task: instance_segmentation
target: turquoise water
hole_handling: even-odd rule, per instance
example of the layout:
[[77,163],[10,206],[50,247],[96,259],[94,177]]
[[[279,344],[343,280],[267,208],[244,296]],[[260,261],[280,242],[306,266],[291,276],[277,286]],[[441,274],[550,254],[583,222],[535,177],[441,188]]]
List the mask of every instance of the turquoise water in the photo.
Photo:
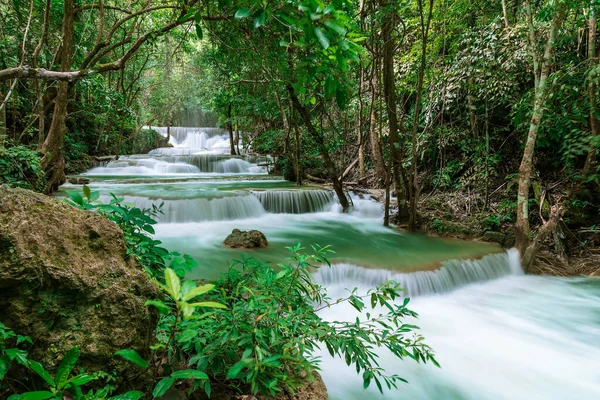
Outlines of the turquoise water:
[[[285,248],[299,242],[306,247],[312,244],[332,245],[337,254],[331,256],[332,268],[320,268],[314,274],[315,279],[328,288],[330,298],[345,294],[348,287],[365,290],[392,278],[407,288],[412,308],[420,314],[419,320],[409,322],[420,326],[428,344],[434,348],[442,368],[396,359],[384,350],[380,350],[381,364],[390,374],[397,373],[411,382],[382,395],[372,388],[364,391],[361,377],[341,360],[333,359],[326,352],[322,352],[322,374],[332,400],[393,399],[470,400],[491,399],[600,399],[600,280],[581,278],[572,279],[523,276],[515,250],[505,252],[491,244],[435,238],[401,232],[382,226],[383,207],[367,197],[352,194],[353,210],[347,214],[341,212],[333,193],[316,186],[301,187],[268,174],[268,157],[232,157],[225,155],[228,144],[222,129],[174,128],[171,142],[175,147],[154,150],[152,154],[132,156],[94,168],[83,175],[91,180],[90,187],[102,193],[101,200],[108,201],[111,192],[142,209],[162,202],[164,213],[156,226],[156,236],[168,249],[193,255],[199,266],[188,275],[192,278],[214,278],[227,269],[231,261],[246,256],[257,257],[274,264],[284,262],[289,253]],[[269,242],[268,248],[249,250],[224,248],[223,241],[233,229],[262,230]],[[353,321],[357,316],[351,307],[339,305],[321,312],[322,318]],[[63,189],[81,189],[66,184]]]

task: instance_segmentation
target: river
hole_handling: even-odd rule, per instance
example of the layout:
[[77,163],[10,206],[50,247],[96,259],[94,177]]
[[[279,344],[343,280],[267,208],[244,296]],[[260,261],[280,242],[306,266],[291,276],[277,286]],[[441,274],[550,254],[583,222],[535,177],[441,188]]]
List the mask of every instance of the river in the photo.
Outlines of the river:
[[[282,262],[288,253],[285,247],[299,242],[308,247],[314,243],[333,246],[332,268],[320,268],[314,275],[316,280],[327,287],[331,298],[354,286],[364,290],[391,279],[401,282],[411,298],[411,308],[420,314],[418,320],[410,322],[420,326],[428,344],[434,348],[442,368],[399,360],[381,351],[382,367],[409,380],[396,390],[381,395],[372,388],[363,390],[361,377],[341,360],[332,359],[325,351],[322,355],[322,374],[332,400],[389,399],[600,399],[600,280],[581,278],[560,278],[523,275],[515,250],[502,251],[490,244],[442,239],[404,233],[382,226],[383,209],[376,201],[351,193],[353,208],[349,214],[342,213],[331,192],[315,186],[299,187],[267,172],[272,160],[268,157],[227,155],[229,148],[227,132],[216,128],[171,128],[171,147],[156,149],[145,155],[123,156],[119,160],[96,166],[85,173],[92,189],[100,191],[105,201],[111,192],[140,207],[163,204],[163,213],[156,227],[156,236],[168,249],[192,255],[199,265],[188,277],[212,279],[227,269],[230,261],[243,255],[258,257],[273,263]],[[252,250],[226,249],[221,242],[235,228],[261,230],[270,242],[268,248]],[[339,304],[335,309],[321,311],[323,318],[355,320],[355,311]],[[166,136],[165,128],[157,129]],[[74,189],[67,184],[62,189]]]

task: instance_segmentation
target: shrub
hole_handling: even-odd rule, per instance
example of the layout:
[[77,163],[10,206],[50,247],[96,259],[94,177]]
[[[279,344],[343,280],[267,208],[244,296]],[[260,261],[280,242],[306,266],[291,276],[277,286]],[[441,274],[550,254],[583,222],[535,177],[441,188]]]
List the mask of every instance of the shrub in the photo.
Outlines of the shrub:
[[4,183],[13,186],[32,190],[40,192],[45,189],[45,174],[40,165],[41,153],[22,145],[9,147],[0,147],[0,183]]

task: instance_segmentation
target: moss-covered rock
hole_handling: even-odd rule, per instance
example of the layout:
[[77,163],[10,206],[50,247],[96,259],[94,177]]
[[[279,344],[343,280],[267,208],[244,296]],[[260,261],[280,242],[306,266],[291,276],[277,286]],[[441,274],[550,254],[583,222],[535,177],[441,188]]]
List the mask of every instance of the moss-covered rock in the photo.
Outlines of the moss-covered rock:
[[121,377],[128,379],[141,372],[131,364],[113,357],[116,351],[123,348],[134,349],[145,357],[158,318],[144,306],[146,299],[158,296],[157,289],[133,259],[128,259],[121,230],[112,222],[90,211],[82,211],[46,196],[29,191],[0,186],[0,321],[19,333],[33,338],[34,343],[29,352],[30,358],[40,362],[52,370],[72,346],[79,346],[81,354],[78,366],[91,370],[117,371]]
[[230,235],[224,240],[224,245],[231,248],[260,248],[268,246],[268,242],[264,234],[257,230],[246,231],[242,231],[238,229],[234,229]]

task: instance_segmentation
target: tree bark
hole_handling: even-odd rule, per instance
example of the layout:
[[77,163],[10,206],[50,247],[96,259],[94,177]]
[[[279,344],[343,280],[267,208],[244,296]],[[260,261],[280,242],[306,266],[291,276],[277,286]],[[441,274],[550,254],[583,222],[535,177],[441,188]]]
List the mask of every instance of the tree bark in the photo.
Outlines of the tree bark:
[[[529,205],[528,204],[530,183],[533,165],[533,157],[537,135],[543,116],[545,103],[548,92],[547,80],[549,75],[551,66],[557,32],[562,22],[563,15],[563,11],[559,3],[554,11],[554,13],[543,57],[540,61],[540,73],[535,80],[537,84],[535,92],[535,101],[527,139],[519,171],[519,178],[517,202],[517,219],[515,227],[516,232],[516,246],[522,257],[522,262],[529,261],[525,259],[525,252],[529,245],[530,241]],[[536,42],[530,42],[530,46],[534,60],[539,60],[536,54]],[[530,0],[525,0],[526,4],[526,10],[531,13],[531,4],[528,4]],[[533,16],[528,14],[528,20],[532,25],[533,21]],[[535,30],[530,25],[530,32]]]
[[[396,18],[395,11],[393,10],[385,14],[382,29],[382,39],[384,43],[383,68],[384,96],[388,120],[392,164],[392,172],[397,194],[403,190],[400,170],[402,161],[401,146],[398,130],[398,124],[396,102],[396,88],[395,83],[394,58],[396,41],[392,38],[396,23]],[[398,206],[402,207],[400,200]]]
[[375,165],[376,176],[385,182],[387,172],[381,149],[381,146],[377,130],[377,118],[375,106],[377,95],[377,60],[374,60],[373,73],[371,80],[371,96],[370,119],[370,124],[369,128],[370,138],[371,152]]
[[508,17],[506,2],[506,0],[501,0],[502,9],[503,15],[504,24],[507,29],[510,27]]
[[363,94],[364,74],[364,70],[361,59],[360,66],[358,96],[359,102],[358,141],[358,147],[359,145],[358,154],[359,172],[361,180],[364,179],[366,175],[365,168],[364,150],[363,135],[364,123],[363,108],[364,110],[363,101]]
[[[67,130],[66,124],[69,82],[65,80],[58,82],[58,87],[53,114],[52,122],[47,136],[41,148],[43,155],[41,162],[42,167],[46,173],[48,180],[45,191],[49,194],[55,190],[65,181],[64,170],[65,163],[64,159],[63,148],[64,136]],[[71,68],[73,49],[74,23],[74,0],[65,0],[62,27],[61,62],[61,72],[68,72]]]
[[[597,24],[597,20],[594,11],[594,5],[592,4],[589,11],[588,44],[588,62],[590,63],[589,68],[593,65],[597,64],[596,55]],[[590,130],[592,141],[597,140],[598,139],[600,122],[596,117],[596,85],[593,79],[590,79],[588,86],[588,95],[590,106]],[[592,142],[583,170],[584,176],[590,173],[596,162],[597,147],[594,142]]]
[[408,227],[410,231],[416,230],[417,204],[419,190],[418,187],[418,171],[417,167],[418,159],[418,139],[417,135],[419,124],[425,71],[427,60],[427,44],[432,17],[434,0],[429,0],[429,7],[426,21],[423,6],[423,0],[418,0],[420,16],[421,34],[421,59],[419,68],[418,79],[411,134],[412,142],[411,173],[409,187],[409,220]]
[[230,142],[230,154],[232,155],[236,155],[236,153],[234,143],[233,127],[232,120],[232,105],[233,104],[229,103],[228,110],[228,130]]
[[299,113],[309,133],[316,144],[320,154],[323,160],[329,176],[332,181],[334,190],[342,207],[342,212],[348,212],[350,205],[348,200],[344,192],[342,183],[339,179],[337,169],[330,155],[322,135],[317,131],[312,122],[307,109],[300,102],[296,95],[292,85],[288,85],[287,88],[294,107]]
[[530,269],[536,254],[540,247],[547,238],[556,231],[558,224],[564,213],[564,208],[557,206],[552,206],[549,220],[539,229],[537,234],[532,242],[526,247],[522,253],[521,262],[523,269],[527,273]]

